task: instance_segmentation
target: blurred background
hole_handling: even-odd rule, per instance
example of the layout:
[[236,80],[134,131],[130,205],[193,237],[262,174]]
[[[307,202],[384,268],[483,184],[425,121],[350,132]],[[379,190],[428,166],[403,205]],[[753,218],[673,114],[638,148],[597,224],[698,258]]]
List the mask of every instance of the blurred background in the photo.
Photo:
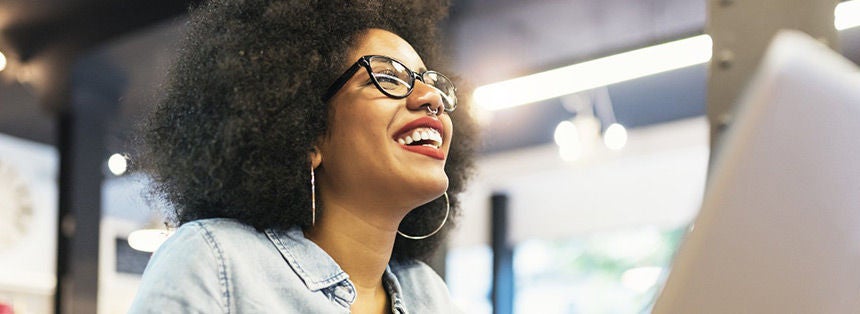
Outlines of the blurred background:
[[[684,233],[697,211],[706,182],[712,124],[707,119],[709,64],[713,67],[712,38],[705,36],[709,7],[730,7],[734,1],[678,0],[456,0],[444,27],[455,70],[475,87],[476,113],[481,123],[482,138],[477,177],[466,192],[460,224],[434,266],[447,281],[453,297],[466,313],[640,313],[649,309]],[[165,205],[141,197],[147,178],[125,174],[134,161],[127,158],[133,128],[152,107],[186,26],[185,8],[200,1],[0,0],[0,313],[53,313],[61,299],[77,312],[125,313],[151,253],[168,234],[160,215]],[[835,10],[838,46],[849,59],[860,61],[860,10],[854,9],[853,25],[838,16],[858,1],[845,1]],[[720,63],[732,59],[719,53]]]

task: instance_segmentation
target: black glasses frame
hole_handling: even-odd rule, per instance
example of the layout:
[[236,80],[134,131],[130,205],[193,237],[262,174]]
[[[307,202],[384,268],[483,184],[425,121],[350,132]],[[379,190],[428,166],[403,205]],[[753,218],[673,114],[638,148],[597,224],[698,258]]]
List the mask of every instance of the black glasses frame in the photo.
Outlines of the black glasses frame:
[[[424,76],[428,74],[434,74],[442,77],[451,84],[456,95],[456,87],[448,77],[439,72],[430,70],[420,73],[413,71],[397,60],[386,56],[378,55],[366,55],[361,57],[348,69],[330,86],[322,99],[325,103],[329,101],[349,80],[360,68],[364,68],[367,72],[376,88],[388,97],[399,99],[408,97],[414,89],[416,79],[426,83]],[[373,58],[384,58],[400,64],[409,74],[410,78],[410,82],[404,82],[408,84],[408,91],[403,95],[396,95],[392,94],[382,87],[373,72],[370,61]],[[455,110],[457,105],[455,96],[449,110],[449,104],[448,95],[434,86],[430,86],[439,91],[445,103],[444,109],[447,113]]]

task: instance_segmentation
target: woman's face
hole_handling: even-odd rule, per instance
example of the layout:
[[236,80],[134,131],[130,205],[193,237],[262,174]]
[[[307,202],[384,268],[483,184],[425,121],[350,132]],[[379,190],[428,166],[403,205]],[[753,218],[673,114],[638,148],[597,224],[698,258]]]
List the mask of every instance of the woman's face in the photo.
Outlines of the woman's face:
[[[386,96],[373,84],[366,70],[360,69],[329,101],[331,111],[329,133],[318,146],[322,161],[318,170],[321,191],[327,202],[338,200],[348,203],[365,202],[381,205],[392,202],[402,208],[411,209],[437,198],[447,189],[448,181],[444,168],[450,146],[453,130],[451,119],[444,110],[441,96],[437,90],[416,79],[412,93],[407,98],[397,99]],[[382,55],[398,60],[411,70],[420,73],[428,70],[412,46],[394,33],[378,29],[370,29],[363,34],[348,54],[346,68],[363,55]],[[429,133],[438,132],[443,142],[438,148],[433,145],[407,145],[405,138],[422,132]],[[439,111],[438,115],[430,114],[428,108]]]

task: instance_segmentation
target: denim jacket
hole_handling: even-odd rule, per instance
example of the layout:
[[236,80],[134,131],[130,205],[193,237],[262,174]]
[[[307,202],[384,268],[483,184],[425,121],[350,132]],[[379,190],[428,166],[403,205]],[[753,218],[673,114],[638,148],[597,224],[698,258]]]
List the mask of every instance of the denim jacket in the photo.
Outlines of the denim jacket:
[[[128,313],[349,313],[349,308],[356,297],[355,287],[349,277],[329,255],[313,242],[305,238],[300,228],[294,227],[288,230],[267,230],[261,233],[251,227],[230,219],[204,219],[183,224],[154,254],[145,271],[137,295]],[[459,313],[451,301],[445,284],[435,272],[421,261],[403,263],[390,263],[383,276],[383,284],[389,295],[393,313]]]

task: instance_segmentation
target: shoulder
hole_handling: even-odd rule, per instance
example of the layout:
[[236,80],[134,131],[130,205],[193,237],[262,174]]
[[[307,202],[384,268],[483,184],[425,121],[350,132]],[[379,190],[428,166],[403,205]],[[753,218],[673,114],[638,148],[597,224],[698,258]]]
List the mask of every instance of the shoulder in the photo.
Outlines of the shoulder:
[[210,219],[205,219],[189,222],[181,226],[177,231],[177,234],[186,229],[188,234],[198,234],[203,236],[212,240],[225,241],[234,240],[248,240],[260,238],[265,238],[262,232],[259,232],[253,227],[233,219],[223,218],[212,218]]
[[[266,237],[251,227],[230,219],[207,219],[184,223],[153,255],[144,273],[131,313],[146,312],[152,309],[170,309],[182,312],[225,312],[234,307],[232,293],[235,278],[232,274],[236,256],[249,251],[256,251],[255,246],[265,247]],[[246,247],[246,252],[236,247]]]
[[146,272],[155,271],[162,266],[175,269],[189,268],[191,270],[195,270],[203,264],[217,266],[223,262],[224,256],[230,252],[225,252],[224,247],[229,245],[233,241],[249,242],[241,240],[256,237],[254,229],[231,219],[222,219],[218,218],[193,221],[184,224],[159,247],[153,255]]
[[438,274],[433,269],[423,262],[415,260],[391,262],[390,266],[391,270],[397,278],[402,290],[403,296],[407,305],[412,312],[414,308],[420,312],[459,313],[452,301],[446,284]]
[[235,253],[228,248],[237,244],[246,245],[265,240],[265,236],[252,227],[231,219],[215,218],[192,221],[182,225],[176,231],[153,255],[153,260],[180,258],[172,264],[179,268],[192,262],[181,257],[194,256],[198,258],[204,258],[215,261],[224,259],[226,254]]
[[195,221],[184,224],[159,247],[150,260],[144,273],[134,301],[129,313],[151,313],[165,309],[183,312],[224,312],[229,308],[228,299],[223,292],[227,283],[223,274],[224,262],[223,253],[207,224]]
[[232,219],[224,218],[211,218],[209,219],[204,219],[188,222],[179,227],[175,235],[215,237],[216,236],[223,236],[227,235],[232,236],[253,236],[259,233],[252,227]]

